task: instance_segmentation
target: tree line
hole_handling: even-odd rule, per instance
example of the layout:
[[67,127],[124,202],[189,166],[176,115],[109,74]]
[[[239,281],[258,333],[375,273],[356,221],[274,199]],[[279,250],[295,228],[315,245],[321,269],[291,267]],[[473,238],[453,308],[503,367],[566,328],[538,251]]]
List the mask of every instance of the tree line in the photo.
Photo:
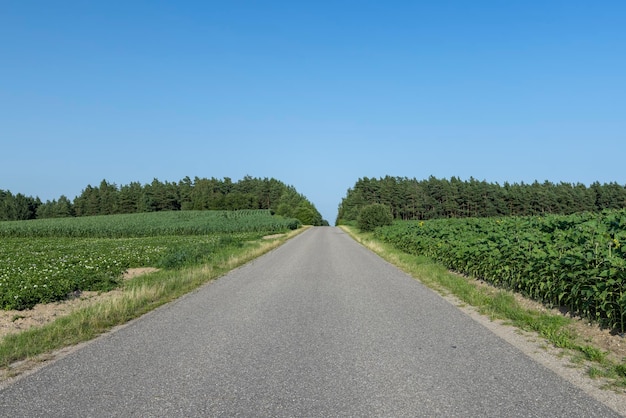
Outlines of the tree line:
[[9,191],[0,190],[0,220],[22,220],[46,218],[101,215],[182,210],[222,210],[269,209],[278,215],[298,219],[305,225],[320,225],[327,224],[313,204],[293,187],[272,178],[255,178],[247,176],[235,183],[229,178],[220,179],[212,178],[185,178],[177,182],[163,182],[155,178],[150,184],[143,184],[136,182],[121,186],[102,180],[98,187],[89,185],[72,201],[65,196],[49,201],[43,202],[38,198],[29,197],[19,193],[14,195]]
[[478,180],[472,178],[464,181],[455,176],[449,179],[439,179],[432,176],[424,180],[388,176],[378,179],[364,177],[358,180],[353,188],[349,189],[339,205],[337,223],[357,220],[360,211],[363,207],[375,203],[387,205],[391,210],[394,219],[413,220],[422,220],[438,218],[517,216],[551,214],[569,214],[583,212],[594,212],[606,209],[618,209],[626,207],[626,187],[613,182],[602,184],[595,182],[589,186],[581,184],[542,182],[535,181],[531,184],[506,182],[502,185]]

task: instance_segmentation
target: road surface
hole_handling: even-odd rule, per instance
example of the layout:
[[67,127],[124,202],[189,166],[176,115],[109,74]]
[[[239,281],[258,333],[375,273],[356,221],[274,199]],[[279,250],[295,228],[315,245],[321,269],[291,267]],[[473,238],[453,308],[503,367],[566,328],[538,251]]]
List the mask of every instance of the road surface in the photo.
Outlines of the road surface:
[[0,391],[0,415],[10,417],[204,417],[208,416],[329,417],[363,416],[408,417],[424,416],[459,417],[610,417],[619,415],[503,341],[448,302],[358,244],[338,228],[322,227],[309,230],[277,249],[186,296],[86,345],[73,353]]

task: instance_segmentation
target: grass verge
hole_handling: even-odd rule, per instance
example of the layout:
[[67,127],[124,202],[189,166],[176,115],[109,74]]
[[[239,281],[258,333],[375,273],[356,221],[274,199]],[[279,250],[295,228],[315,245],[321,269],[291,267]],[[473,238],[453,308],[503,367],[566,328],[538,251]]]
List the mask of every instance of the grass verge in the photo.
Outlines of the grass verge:
[[608,353],[581,339],[573,330],[572,325],[573,319],[559,315],[542,312],[521,306],[511,292],[480,284],[476,281],[449,271],[444,267],[425,257],[408,254],[390,245],[374,239],[372,233],[359,232],[354,226],[340,226],[358,242],[420,281],[420,282],[444,295],[452,295],[463,303],[473,306],[482,314],[488,315],[492,319],[505,321],[523,330],[535,332],[556,348],[567,350],[573,362],[579,363],[588,362],[588,375],[593,378],[605,378],[609,387],[617,390],[626,388],[626,359],[616,360],[609,358]]
[[249,242],[241,246],[227,246],[206,264],[170,270],[163,270],[146,275],[137,277],[126,282],[122,290],[110,298],[96,304],[77,310],[46,325],[6,336],[0,340],[0,368],[4,371],[0,376],[5,378],[14,376],[26,370],[33,365],[49,359],[51,352],[90,340],[110,330],[196,289],[200,286],[270,251],[307,228],[301,228],[286,234]]

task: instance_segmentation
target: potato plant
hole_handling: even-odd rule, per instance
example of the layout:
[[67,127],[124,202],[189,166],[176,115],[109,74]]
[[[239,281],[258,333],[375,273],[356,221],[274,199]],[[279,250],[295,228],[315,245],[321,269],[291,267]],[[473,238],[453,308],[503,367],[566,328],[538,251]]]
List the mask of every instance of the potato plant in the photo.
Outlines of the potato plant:
[[28,309],[36,304],[63,300],[74,292],[87,290],[106,291],[117,287],[121,281],[122,273],[130,267],[153,266],[164,268],[176,268],[201,263],[226,247],[237,246],[266,234],[271,234],[297,228],[300,224],[295,220],[272,216],[269,211],[248,210],[231,212],[223,211],[187,211],[150,213],[6,222],[0,222],[0,309]]

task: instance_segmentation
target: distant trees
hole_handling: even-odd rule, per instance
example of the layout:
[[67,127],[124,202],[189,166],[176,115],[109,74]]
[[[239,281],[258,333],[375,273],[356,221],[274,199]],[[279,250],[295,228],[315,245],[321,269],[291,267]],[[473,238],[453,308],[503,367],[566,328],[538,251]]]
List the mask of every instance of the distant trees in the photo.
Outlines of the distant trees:
[[62,195],[58,200],[54,200],[50,201],[45,204],[39,204],[36,211],[36,218],[56,218],[71,217],[75,216],[75,212],[72,203],[66,196]]
[[129,213],[186,210],[228,210],[251,209],[270,209],[279,215],[299,219],[303,224],[320,225],[325,223],[315,206],[292,187],[272,178],[255,178],[247,176],[234,184],[230,178],[219,179],[193,178],[186,177],[178,182],[163,182],[155,178],[151,183],[143,185],[137,182],[119,186],[102,180],[98,186],[87,185],[83,191],[72,202],[63,195],[57,200],[41,202],[38,198],[34,199],[20,194],[14,196],[10,192],[0,190],[0,220],[15,220],[58,217],[99,215]]
[[361,209],[365,206],[376,203],[388,206],[395,219],[416,219],[421,220],[437,218],[476,217],[506,216],[513,215],[568,214],[588,211],[592,212],[626,207],[626,187],[615,183],[602,184],[595,182],[588,187],[580,183],[574,184],[561,182],[557,184],[547,181],[540,183],[536,181],[531,184],[489,183],[472,178],[463,181],[456,177],[449,179],[438,179],[432,176],[424,180],[388,176],[378,179],[365,177],[358,180],[353,188],[349,189],[339,206],[337,223],[357,220]]
[[35,219],[37,216],[37,208],[42,202],[37,198],[28,197],[20,193],[14,195],[9,191],[0,190],[0,221],[5,220],[22,220]]

